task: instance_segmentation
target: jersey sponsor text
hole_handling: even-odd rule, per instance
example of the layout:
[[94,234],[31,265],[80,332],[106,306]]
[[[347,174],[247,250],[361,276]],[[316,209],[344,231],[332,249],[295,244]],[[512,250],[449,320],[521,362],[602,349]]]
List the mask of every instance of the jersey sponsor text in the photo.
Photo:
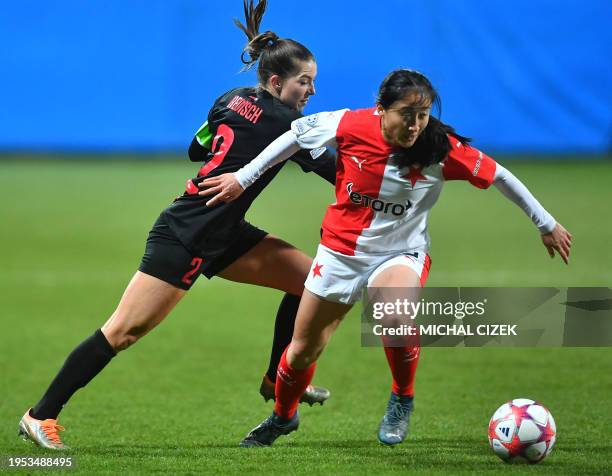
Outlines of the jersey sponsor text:
[[353,183],[349,182],[347,185],[347,191],[351,202],[362,206],[370,208],[375,211],[385,213],[390,213],[395,216],[402,216],[409,210],[412,205],[409,200],[406,201],[406,205],[384,201],[358,192],[353,190]]

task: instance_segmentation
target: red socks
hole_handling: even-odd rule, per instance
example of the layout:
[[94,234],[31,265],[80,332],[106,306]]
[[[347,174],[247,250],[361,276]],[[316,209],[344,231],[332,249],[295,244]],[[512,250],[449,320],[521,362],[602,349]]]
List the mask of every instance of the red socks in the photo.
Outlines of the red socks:
[[286,419],[291,419],[296,413],[300,398],[312,380],[316,367],[316,362],[304,369],[295,369],[289,366],[286,359],[287,348],[282,355],[278,367],[275,388],[275,403],[274,412],[279,416]]
[[392,392],[400,396],[414,396],[414,382],[420,354],[420,347],[416,346],[410,346],[406,347],[384,347],[385,352],[393,378],[393,383]]
[[[316,367],[316,362],[304,369],[293,369],[286,360],[287,349],[281,357],[277,372],[275,391],[276,400],[274,410],[277,415],[286,419],[291,419],[296,413],[300,398],[312,380]],[[393,378],[393,392],[400,396],[414,396],[414,382],[420,354],[420,346],[407,346],[405,347],[384,347],[385,352]]]

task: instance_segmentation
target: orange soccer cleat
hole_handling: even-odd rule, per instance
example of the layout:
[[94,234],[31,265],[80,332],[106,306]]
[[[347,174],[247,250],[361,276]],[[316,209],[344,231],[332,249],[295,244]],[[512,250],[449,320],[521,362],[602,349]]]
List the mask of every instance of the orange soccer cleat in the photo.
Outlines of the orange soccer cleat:
[[40,447],[55,450],[66,450],[71,449],[63,443],[59,436],[58,431],[63,431],[65,428],[57,424],[57,420],[53,419],[40,420],[33,418],[30,414],[30,409],[24,414],[19,423],[18,435],[25,440],[30,440]]

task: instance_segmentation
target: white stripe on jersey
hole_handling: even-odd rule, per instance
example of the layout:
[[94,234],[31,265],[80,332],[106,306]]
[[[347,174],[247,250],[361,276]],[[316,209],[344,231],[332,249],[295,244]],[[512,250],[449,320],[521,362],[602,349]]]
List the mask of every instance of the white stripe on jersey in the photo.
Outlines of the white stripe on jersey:
[[390,213],[376,213],[368,228],[364,229],[357,241],[356,252],[375,253],[383,253],[392,250],[400,251],[409,250],[429,250],[430,240],[427,228],[428,214],[440,195],[444,181],[442,177],[441,166],[437,164],[422,170],[422,174],[426,177],[427,181],[418,180],[413,187],[410,181],[403,178],[409,171],[408,167],[400,169],[397,165],[388,162],[385,168],[384,175],[379,194],[379,200],[388,203],[410,205],[404,216],[398,217]]

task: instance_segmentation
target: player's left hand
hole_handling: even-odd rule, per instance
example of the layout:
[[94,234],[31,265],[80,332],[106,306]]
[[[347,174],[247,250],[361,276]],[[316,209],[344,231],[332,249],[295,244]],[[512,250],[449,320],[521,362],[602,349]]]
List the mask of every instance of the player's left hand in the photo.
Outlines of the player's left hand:
[[232,172],[214,177],[206,179],[199,183],[197,187],[206,188],[197,193],[202,196],[214,195],[210,200],[206,202],[206,207],[211,207],[220,202],[230,202],[238,198],[244,191]]
[[560,224],[558,222],[552,232],[541,235],[542,241],[544,245],[547,249],[550,256],[554,258],[556,250],[566,264],[568,264],[572,239],[572,235]]

